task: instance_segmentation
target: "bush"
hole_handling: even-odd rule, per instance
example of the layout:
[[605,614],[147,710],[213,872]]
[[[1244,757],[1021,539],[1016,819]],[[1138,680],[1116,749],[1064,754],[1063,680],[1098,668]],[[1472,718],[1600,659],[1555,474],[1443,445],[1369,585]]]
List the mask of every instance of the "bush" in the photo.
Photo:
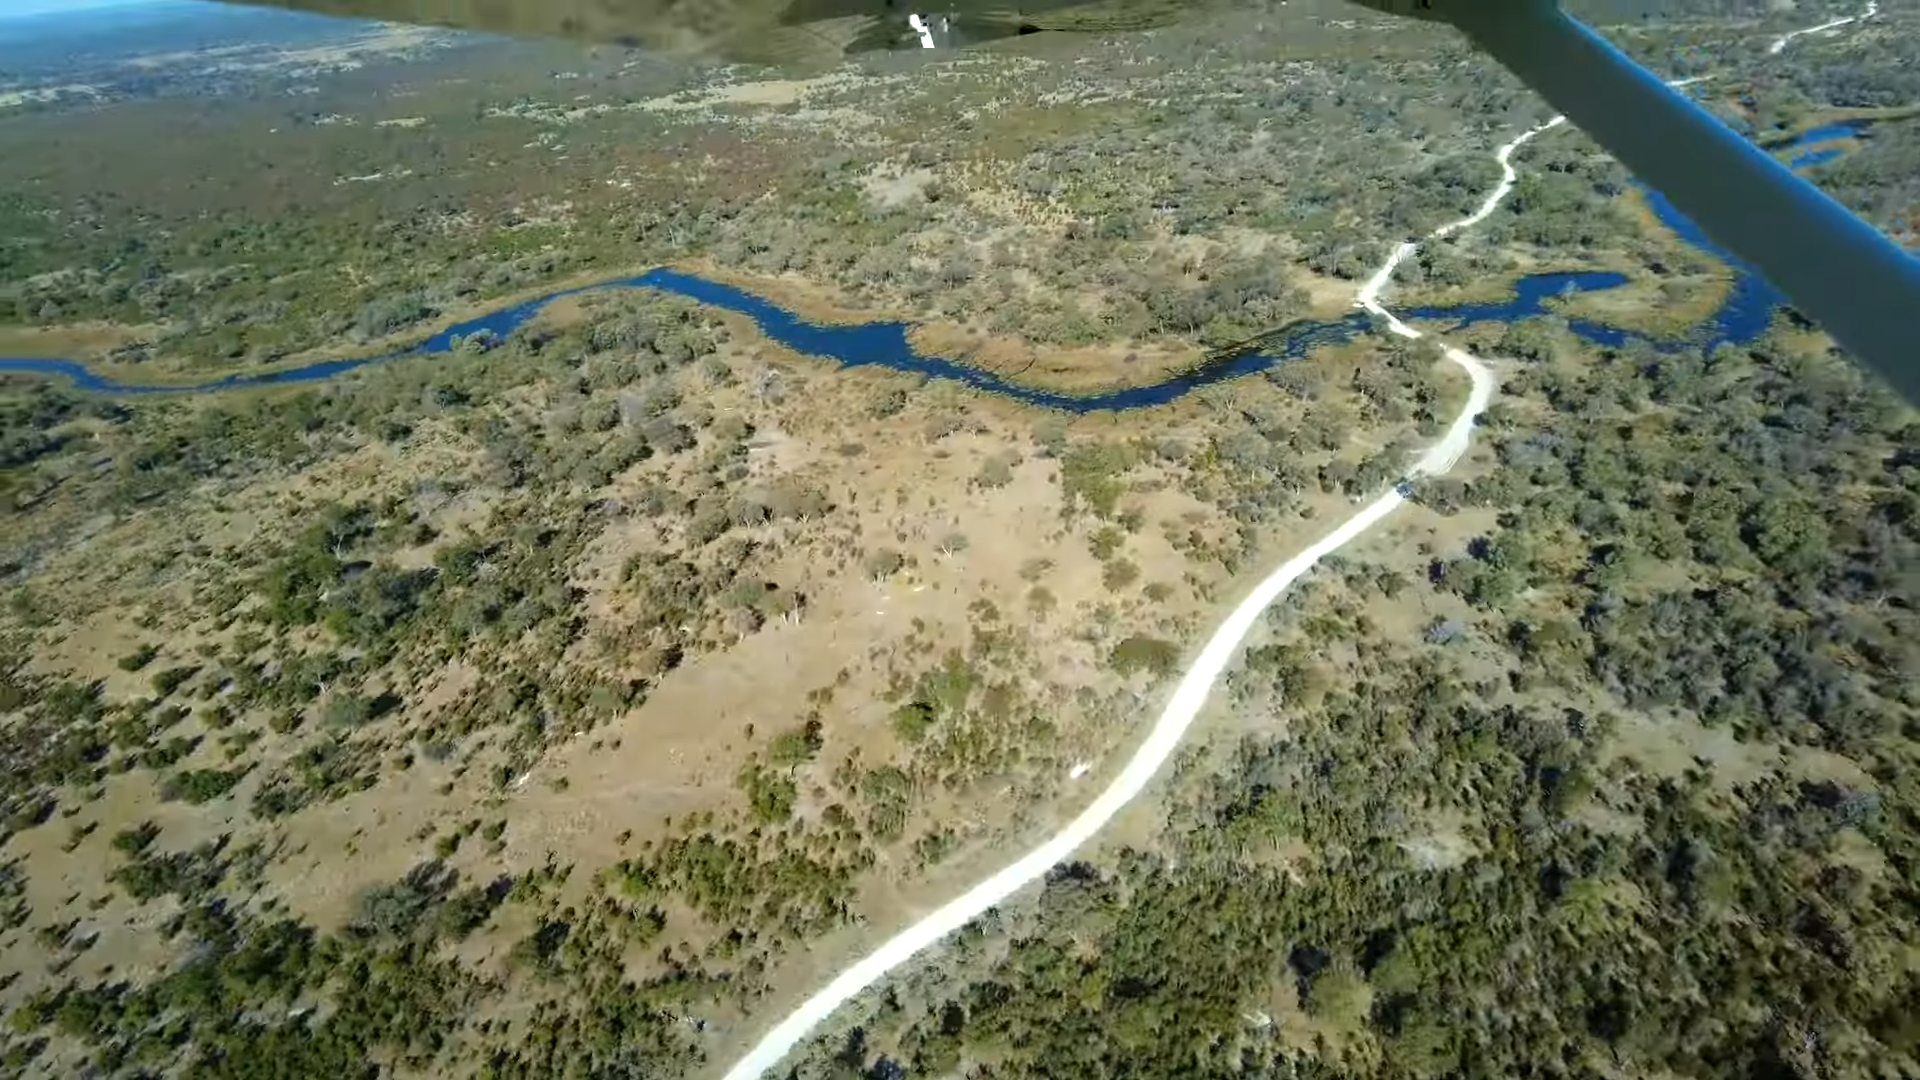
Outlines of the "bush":
[[389,694],[379,694],[372,699],[352,692],[341,692],[329,700],[321,716],[321,722],[332,728],[356,728],[376,721],[399,707],[399,699]]
[[736,784],[747,794],[751,818],[759,824],[777,824],[791,817],[798,793],[796,784],[791,780],[755,765],[750,764],[737,776]]
[[1013,476],[1012,467],[1003,457],[996,455],[987,458],[982,464],[975,480],[983,487],[992,488],[1001,488],[1012,482]]
[[903,833],[911,802],[912,782],[906,773],[895,767],[885,766],[865,772],[860,783],[860,796],[868,807],[867,821],[869,830],[879,839],[894,839]]
[[196,669],[191,667],[177,667],[161,671],[152,677],[151,683],[158,697],[163,699],[177,689],[195,674]]
[[150,819],[133,828],[119,831],[111,840],[111,846],[117,851],[130,858],[139,856],[158,838],[161,828]]
[[1135,455],[1130,448],[1121,444],[1095,443],[1072,448],[1062,456],[1061,485],[1069,506],[1081,503],[1102,517],[1112,517],[1126,486],[1121,478],[1135,463]]
[[486,888],[469,887],[453,895],[438,911],[435,918],[436,935],[457,940],[463,939],[488,922],[494,911],[505,898],[508,890],[502,884],[510,884],[511,879],[503,879]]
[[891,717],[891,723],[896,733],[906,742],[917,743],[923,740],[935,721],[935,710],[933,706],[921,701],[913,701],[895,709]]
[[811,719],[804,726],[781,733],[772,740],[768,750],[769,760],[776,765],[786,767],[797,765],[813,759],[823,745],[821,721]]
[[1132,635],[1116,645],[1109,657],[1109,666],[1123,675],[1130,675],[1144,670],[1157,677],[1163,677],[1177,670],[1181,651],[1172,643],[1142,635]]
[[427,318],[435,312],[428,306],[422,293],[412,292],[370,302],[362,308],[358,315],[355,328],[362,337],[370,338],[390,334]]
[[30,699],[30,691],[12,676],[0,676],[0,713],[16,711],[25,707]]
[[143,644],[130,654],[119,658],[117,665],[122,671],[133,672],[141,670],[157,657],[160,651],[158,646],[150,644]]
[[244,778],[249,769],[243,767],[229,771],[210,769],[187,770],[170,776],[161,786],[161,798],[165,801],[182,801],[198,805],[223,797]]
[[508,960],[511,967],[549,973],[562,947],[571,933],[571,925],[565,922],[544,920],[534,932],[515,944],[509,951]]
[[323,712],[323,722],[326,726],[336,728],[355,728],[367,723],[372,717],[369,700],[357,693],[343,692],[335,695],[328,703]]
[[58,806],[57,800],[51,797],[30,797],[24,801],[10,808],[4,822],[7,830],[11,832],[21,832],[37,827],[50,819]]
[[419,864],[396,883],[367,886],[356,895],[348,924],[349,931],[360,936],[396,940],[408,938],[431,911],[447,894],[455,883],[456,875],[437,862]]
[[697,508],[688,523],[686,541],[689,547],[701,547],[723,536],[732,527],[732,519],[725,508],[717,505],[708,505]]
[[899,552],[892,549],[882,549],[867,556],[863,563],[863,569],[867,576],[875,580],[882,580],[890,577],[899,571],[904,565],[904,558]]

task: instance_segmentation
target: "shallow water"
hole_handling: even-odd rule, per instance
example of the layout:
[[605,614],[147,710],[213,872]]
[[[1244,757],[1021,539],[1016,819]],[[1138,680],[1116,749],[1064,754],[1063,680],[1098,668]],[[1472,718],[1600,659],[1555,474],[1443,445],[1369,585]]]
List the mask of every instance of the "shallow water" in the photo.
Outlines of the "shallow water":
[[[1257,350],[1225,350],[1198,368],[1174,374],[1156,384],[1079,395],[1036,389],[950,358],[919,353],[908,341],[909,324],[888,321],[830,327],[809,323],[771,301],[736,287],[667,268],[631,277],[559,291],[502,308],[442,330],[412,348],[375,357],[328,361],[256,375],[235,375],[203,383],[167,386],[120,382],[67,359],[0,358],[0,370],[66,377],[82,390],[115,395],[206,393],[252,387],[321,382],[369,365],[449,352],[455,339],[487,331],[504,337],[530,320],[552,301],[593,291],[652,288],[747,316],[770,338],[800,353],[836,361],[846,367],[880,367],[960,382],[975,389],[1036,406],[1072,412],[1115,411],[1161,406],[1201,387],[1262,372],[1324,345],[1347,341],[1369,329],[1369,317],[1359,312],[1338,319],[1295,323],[1262,338]],[[1784,297],[1756,273],[1715,244],[1656,191],[1642,187],[1655,214],[1682,239],[1734,268],[1734,285],[1720,308],[1684,337],[1690,347],[1747,342],[1765,332]],[[1549,312],[1547,302],[1570,291],[1601,291],[1622,286],[1628,279],[1614,272],[1561,272],[1527,276],[1514,283],[1514,297],[1498,302],[1404,309],[1402,318],[1448,322],[1457,327],[1483,321],[1511,322]],[[1845,147],[1825,145],[1856,135],[1859,125],[1842,124],[1814,129],[1775,149],[1807,148],[1789,161],[1798,169],[1840,157]],[[1570,320],[1571,331],[1600,346],[1617,347],[1632,337],[1627,331],[1583,320]]]

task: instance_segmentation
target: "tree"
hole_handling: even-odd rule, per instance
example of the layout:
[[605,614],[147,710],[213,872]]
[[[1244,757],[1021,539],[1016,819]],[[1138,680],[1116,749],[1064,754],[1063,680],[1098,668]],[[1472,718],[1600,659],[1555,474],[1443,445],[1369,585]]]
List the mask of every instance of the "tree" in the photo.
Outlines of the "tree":
[[814,719],[806,722],[802,727],[782,732],[773,739],[768,748],[769,759],[775,766],[792,767],[812,760],[824,744],[821,721]]
[[864,572],[870,579],[881,580],[892,576],[904,566],[904,557],[898,552],[892,549],[880,549],[867,556],[863,563]]
[[350,932],[366,937],[400,941],[409,937],[419,928],[432,910],[450,893],[459,875],[439,862],[417,864],[396,882],[364,887],[355,897],[347,925]]
[[1306,1003],[1309,1013],[1316,1019],[1344,1030],[1357,1031],[1365,1021],[1372,1001],[1372,990],[1350,961],[1340,957],[1311,977]]
[[1109,666],[1124,676],[1144,671],[1156,677],[1163,677],[1172,673],[1179,663],[1180,649],[1174,644],[1142,635],[1132,635],[1118,643],[1109,654]]
[[911,701],[893,710],[891,718],[892,726],[901,739],[909,743],[916,743],[924,739],[937,717],[933,705],[919,701]]

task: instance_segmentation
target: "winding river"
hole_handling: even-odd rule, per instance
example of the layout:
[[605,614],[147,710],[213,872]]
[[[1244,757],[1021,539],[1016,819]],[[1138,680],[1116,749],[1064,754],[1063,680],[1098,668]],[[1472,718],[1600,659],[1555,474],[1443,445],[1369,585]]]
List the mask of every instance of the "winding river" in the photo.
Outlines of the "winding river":
[[[192,394],[324,381],[373,365],[449,352],[456,339],[479,333],[510,334],[556,300],[595,291],[651,288],[750,317],[769,338],[803,354],[828,359],[847,367],[879,367],[963,383],[973,389],[1039,407],[1077,413],[1148,408],[1167,404],[1199,388],[1258,373],[1369,331],[1375,320],[1363,310],[1338,319],[1299,321],[1263,338],[1256,350],[1225,350],[1203,365],[1174,374],[1157,383],[1102,392],[1071,394],[1032,387],[955,359],[921,353],[909,341],[910,324],[888,321],[851,325],[816,325],[745,289],[664,267],[634,276],[554,292],[492,311],[442,330],[411,348],[379,356],[333,360],[257,374],[238,374],[198,384],[163,385],[121,382],[72,359],[0,358],[0,372],[63,377],[84,391],[115,395]],[[1749,342],[1764,332],[1784,298],[1758,275],[1712,243],[1657,192],[1644,192],[1657,217],[1686,241],[1734,269],[1734,285],[1720,308],[1679,342],[1657,342],[1663,349]],[[1572,291],[1600,291],[1620,287],[1628,280],[1618,273],[1590,271],[1536,274],[1517,280],[1512,297],[1498,302],[1406,309],[1407,318],[1459,325],[1487,321],[1507,323],[1550,312],[1549,302]],[[1828,161],[1844,151],[1836,143],[1857,134],[1859,125],[1831,125],[1806,132],[1781,148],[1801,150],[1791,161],[1798,169]],[[1624,330],[1585,320],[1569,320],[1572,332],[1600,346],[1617,347],[1631,336]]]
[[[800,352],[852,366],[877,366],[961,382],[976,389],[1043,407],[1076,412],[1144,408],[1169,402],[1202,386],[1257,373],[1323,345],[1375,330],[1414,340],[1424,335],[1383,306],[1379,297],[1398,265],[1417,250],[1420,240],[1401,244],[1358,293],[1360,311],[1340,319],[1296,323],[1260,339],[1260,348],[1235,352],[1152,385],[1083,396],[1030,388],[948,358],[920,354],[910,345],[906,323],[881,322],[852,326],[817,326],[746,290],[666,269],[517,303],[442,331],[411,349],[379,357],[328,362],[259,375],[235,376],[195,386],[141,386],[115,382],[71,360],[0,359],[0,371],[64,376],[85,390],[115,394],[208,392],[246,387],[323,381],[367,365],[449,351],[455,338],[484,331],[505,334],[522,325],[555,299],[600,289],[653,288],[748,316],[768,337]],[[1095,835],[1146,787],[1179,744],[1264,610],[1327,555],[1369,531],[1406,502],[1410,488],[1404,482],[1385,491],[1309,547],[1260,579],[1219,624],[1187,666],[1145,739],[1088,805],[1051,837],[875,947],[781,1017],[726,1071],[725,1080],[760,1080],[840,1008],[917,954],[1043,875]],[[1728,265],[1734,283],[1721,307],[1679,341],[1655,342],[1656,348],[1679,349],[1749,341],[1764,333],[1784,298],[1753,271],[1713,244],[1657,192],[1645,194],[1658,219],[1689,243]],[[1602,291],[1627,283],[1619,273],[1577,272],[1534,275],[1516,281],[1513,296],[1500,302],[1406,309],[1407,318],[1459,326],[1484,321],[1510,322],[1550,311],[1549,302],[1569,291]],[[1459,460],[1495,390],[1495,376],[1485,363],[1457,348],[1443,345],[1442,354],[1470,377],[1469,400],[1445,433],[1411,468],[1409,478],[1445,473]],[[1514,138],[1494,153],[1503,178],[1473,214],[1440,228],[1426,239],[1442,238],[1486,219],[1518,179],[1510,158],[1520,146],[1563,121],[1557,118]],[[1801,169],[1838,156],[1854,126],[1831,126],[1806,132],[1780,149],[1799,151],[1790,163]],[[1621,329],[1570,319],[1572,332],[1603,346],[1617,346],[1630,336]]]
[[[1192,656],[1143,741],[1094,798],[1078,814],[1035,847],[874,947],[789,1011],[728,1068],[723,1080],[762,1080],[836,1012],[913,957],[1037,880],[1098,834],[1115,815],[1144,791],[1194,723],[1216,685],[1267,608],[1323,558],[1368,532],[1406,503],[1412,487],[1405,481],[1380,494],[1331,531],[1255,583]],[[1738,277],[1726,303],[1703,326],[1709,344],[1750,338],[1764,332],[1780,299],[1758,276],[1714,248],[1663,199],[1649,192],[1654,209],[1680,234],[1726,261]],[[1470,377],[1469,398],[1443,436],[1412,465],[1407,479],[1445,474],[1465,455],[1477,420],[1492,400],[1497,383],[1487,364],[1457,347],[1441,344],[1442,355]],[[1518,282],[1513,299],[1494,304],[1408,311],[1413,317],[1451,319],[1455,325],[1489,319],[1514,319],[1544,311],[1546,301],[1568,289],[1609,289],[1625,283],[1618,274],[1542,274]],[[1418,251],[1422,239],[1400,244],[1359,291],[1356,304],[1385,332],[1409,340],[1426,336],[1382,305],[1381,295],[1399,265]],[[1503,177],[1472,214],[1438,229],[1423,240],[1441,239],[1487,219],[1518,181],[1511,155],[1528,142],[1565,121],[1558,116],[1499,147],[1493,157]],[[1847,131],[1828,129],[1808,133],[1799,140],[1803,158]],[[1581,323],[1575,332],[1624,340],[1621,331]]]

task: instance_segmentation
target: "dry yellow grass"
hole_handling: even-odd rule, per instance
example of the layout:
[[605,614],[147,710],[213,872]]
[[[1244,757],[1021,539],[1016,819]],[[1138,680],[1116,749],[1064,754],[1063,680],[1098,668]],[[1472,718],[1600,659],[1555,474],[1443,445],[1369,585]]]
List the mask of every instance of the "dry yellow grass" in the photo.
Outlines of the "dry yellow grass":
[[[1174,467],[1150,462],[1134,470],[1122,506],[1142,516],[1119,555],[1139,568],[1137,580],[1113,590],[1088,540],[1101,522],[1063,516],[1058,464],[1033,445],[1036,427],[1061,423],[1069,439],[1204,441],[1237,400],[1288,403],[1258,379],[1148,413],[1061,418],[936,382],[920,388],[898,414],[877,416],[873,404],[908,383],[895,373],[837,367],[772,346],[735,317],[733,340],[718,357],[734,374],[727,386],[699,385],[704,407],[752,426],[741,486],[800,480],[826,494],[834,509],[815,521],[759,526],[752,571],[807,596],[803,619],[707,639],[634,710],[550,748],[504,791],[491,786],[486,761],[394,764],[424,720],[469,693],[483,674],[460,656],[407,677],[405,709],[382,722],[391,738],[374,786],[269,823],[244,809],[260,774],[286,759],[309,735],[264,733],[245,755],[261,767],[230,796],[201,806],[161,802],[154,772],[117,776],[76,821],[99,821],[97,832],[67,853],[55,825],[31,833],[37,908],[58,911],[70,895],[110,895],[111,834],[149,817],[163,825],[161,847],[173,851],[230,832],[236,845],[260,839],[276,852],[251,903],[271,903],[324,927],[340,926],[362,888],[390,881],[434,854],[434,841],[474,819],[509,823],[497,848],[471,838],[447,860],[470,881],[523,872],[555,858],[588,871],[621,859],[693,814],[738,815],[742,799],[733,779],[748,753],[802,720],[809,692],[833,685],[820,761],[805,771],[798,813],[817,816],[825,806],[810,792],[850,750],[870,765],[914,759],[889,723],[889,691],[971,637],[990,603],[1015,644],[999,680],[1058,729],[1054,746],[1033,753],[1021,772],[922,793],[907,834],[861,882],[856,908],[863,923],[815,945],[810,959],[772,974],[780,993],[799,992],[808,970],[899,924],[1076,808],[1123,757],[1153,706],[1152,690],[1105,667],[1109,642],[1134,632],[1190,643],[1260,568],[1233,575],[1172,548],[1170,531],[1230,539],[1234,525]],[[407,496],[418,481],[457,474],[484,454],[471,436],[429,421],[402,444],[373,443],[291,470],[244,481],[211,481],[166,503],[98,522],[86,539],[49,555],[34,582],[68,600],[70,617],[39,634],[33,670],[102,681],[111,701],[142,695],[152,670],[184,661],[242,629],[194,608],[195,591],[231,573],[231,560],[293,531],[323,504]],[[575,661],[619,671],[630,659],[603,646],[621,641],[634,614],[620,571],[630,554],[657,549],[664,536],[647,520],[616,515],[605,522],[571,571],[582,625]],[[145,940],[154,911],[118,899],[91,915],[104,932],[87,963],[152,972],[172,955]],[[696,481],[687,460],[655,459],[619,475],[598,497],[620,504],[651,483],[681,488]],[[477,488],[436,503],[428,519],[445,539],[486,527],[491,496]],[[1280,558],[1321,530],[1345,499],[1311,497],[1319,518],[1270,532],[1260,561]],[[553,410],[554,388],[536,382],[513,389],[496,406],[537,417]],[[910,841],[933,822],[952,828],[952,852],[923,870]],[[869,579],[857,551],[894,547],[907,565],[886,582]],[[479,963],[496,961],[515,928],[502,925],[461,947]],[[121,672],[114,661],[158,635],[165,652],[146,673]],[[558,328],[591,317],[590,306],[567,300],[546,316]],[[440,541],[391,551],[400,565],[427,565]],[[696,944],[715,929],[683,912],[672,932]],[[1346,349],[1328,356],[1333,387],[1366,352]],[[225,767],[215,738],[178,767]],[[1004,484],[977,481],[990,459],[1009,465]],[[1037,582],[1055,598],[1051,611],[1036,613],[1028,599]],[[778,371],[778,398],[756,392],[764,371]],[[1133,702],[1116,712],[1088,711],[1085,701]],[[8,971],[34,966],[26,949],[8,955]],[[954,533],[968,538],[964,550],[942,550]],[[301,634],[305,647],[326,647],[323,635]]]

